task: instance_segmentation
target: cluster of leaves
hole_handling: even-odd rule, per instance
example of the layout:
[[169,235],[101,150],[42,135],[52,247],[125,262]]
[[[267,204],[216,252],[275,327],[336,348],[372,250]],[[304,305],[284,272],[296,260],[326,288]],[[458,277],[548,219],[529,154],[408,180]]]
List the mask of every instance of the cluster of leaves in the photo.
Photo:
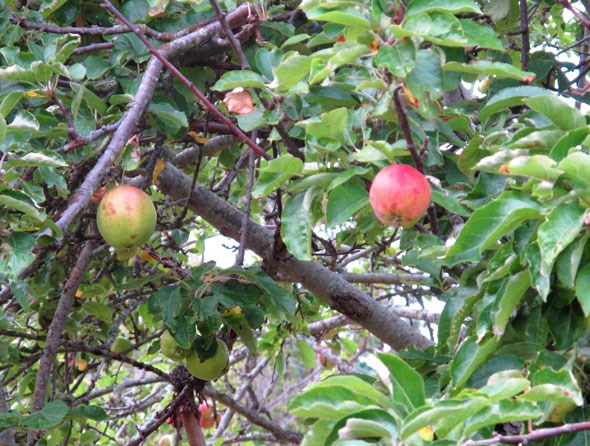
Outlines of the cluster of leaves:
[[[445,303],[430,349],[379,356],[385,367],[379,374],[341,375],[316,384],[290,402],[290,413],[309,421],[305,444],[391,443],[448,445],[492,436],[495,426],[518,421],[535,425],[585,420],[587,324],[590,316],[590,247],[587,230],[590,183],[589,126],[586,116],[554,93],[588,103],[585,88],[572,89],[567,70],[583,73],[584,60],[563,62],[542,45],[577,48],[581,22],[564,14],[561,3],[531,2],[524,20],[516,1],[434,0],[307,0],[301,4],[251,5],[254,17],[240,25],[245,65],[231,47],[205,37],[172,62],[221,110],[231,116],[226,97],[239,87],[253,97],[253,110],[232,119],[274,155],[247,168],[242,146],[236,140],[195,163],[179,167],[237,208],[247,207],[253,222],[275,225],[274,240],[298,260],[321,263],[336,271],[426,274],[418,285],[406,284],[403,278],[388,287],[374,283],[366,289],[389,301],[421,302],[421,296],[434,296]],[[0,429],[49,431],[46,443],[115,441],[158,405],[174,364],[160,359],[157,336],[167,328],[182,347],[190,347],[196,334],[211,337],[217,334],[256,355],[265,354],[280,377],[272,379],[295,392],[316,361],[310,334],[327,343],[341,366],[376,344],[346,329],[312,332],[311,324],[334,315],[319,298],[296,287],[279,285],[258,267],[221,269],[208,262],[196,267],[190,257],[203,252],[206,239],[227,227],[210,228],[181,203],[150,187],[158,212],[158,232],[131,265],[117,263],[105,245],[96,246],[60,335],[63,339],[53,371],[39,368],[47,333],[82,246],[97,239],[92,206],[67,225],[55,224],[76,205],[72,198],[86,179],[99,178],[94,186],[136,178],[157,184],[160,163],[232,129],[214,120],[184,84],[166,73],[158,81],[143,116],[108,171],[93,172],[98,160],[112,149],[112,135],[140,94],[151,55],[137,35],[117,28],[107,10],[91,3],[45,0],[34,6],[5,0],[0,18],[0,247],[0,390]],[[414,163],[431,179],[433,204],[426,218],[416,228],[397,230],[381,226],[370,208],[367,187],[377,170],[392,163]],[[208,2],[132,0],[115,5],[132,22],[137,23],[153,42],[176,42],[216,16]],[[27,416],[38,373],[54,373],[53,401]],[[113,354],[108,349],[119,334],[133,340],[130,356]],[[130,394],[119,395],[118,380],[126,380],[140,406],[129,404]],[[231,372],[225,383],[231,394],[243,377]],[[157,374],[157,381],[139,382],[137,369]],[[262,254],[272,276],[274,250]],[[576,437],[561,436],[559,444],[575,444]],[[259,400],[250,405],[260,413]]]
[[[386,371],[376,377],[364,375],[344,375],[332,377],[311,386],[301,395],[291,400],[290,409],[296,415],[311,419],[318,419],[302,443],[307,445],[322,444],[346,444],[346,440],[367,440],[366,445],[371,443],[419,445],[432,444],[452,446],[478,432],[487,437],[492,436],[494,426],[505,423],[532,420],[560,421],[565,412],[583,403],[581,393],[571,372],[563,369],[558,372],[547,366],[545,357],[530,365],[527,378],[519,370],[507,370],[494,373],[485,381],[478,384],[476,389],[455,387],[450,396],[442,399],[434,383],[428,384],[420,374],[400,357],[387,354],[377,354]],[[435,434],[439,440],[434,443]]]

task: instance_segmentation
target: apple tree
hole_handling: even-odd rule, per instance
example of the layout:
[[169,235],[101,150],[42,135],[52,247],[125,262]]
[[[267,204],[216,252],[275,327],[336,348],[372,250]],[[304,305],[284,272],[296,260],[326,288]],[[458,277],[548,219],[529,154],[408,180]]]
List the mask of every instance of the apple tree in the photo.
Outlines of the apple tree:
[[590,153],[589,123],[590,5],[587,0],[339,0],[269,1],[215,0],[1,0],[0,57],[0,445],[203,445],[208,444],[399,445],[585,444],[590,418],[586,411],[590,390]]

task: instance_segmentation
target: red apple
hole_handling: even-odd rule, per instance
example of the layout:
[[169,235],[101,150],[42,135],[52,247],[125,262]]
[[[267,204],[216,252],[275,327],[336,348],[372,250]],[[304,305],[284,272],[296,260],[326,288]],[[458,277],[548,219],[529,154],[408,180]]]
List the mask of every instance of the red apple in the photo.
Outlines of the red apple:
[[380,171],[375,177],[370,189],[370,203],[378,219],[386,225],[400,226],[406,228],[413,226],[425,213],[430,203],[431,197],[430,185],[424,175],[412,166],[399,164],[388,166]]
[[221,418],[219,412],[215,418],[214,415],[214,411],[213,407],[208,405],[207,402],[204,402],[199,405],[198,409],[200,413],[199,423],[201,427],[206,428],[211,428],[215,426],[216,422],[219,423]]

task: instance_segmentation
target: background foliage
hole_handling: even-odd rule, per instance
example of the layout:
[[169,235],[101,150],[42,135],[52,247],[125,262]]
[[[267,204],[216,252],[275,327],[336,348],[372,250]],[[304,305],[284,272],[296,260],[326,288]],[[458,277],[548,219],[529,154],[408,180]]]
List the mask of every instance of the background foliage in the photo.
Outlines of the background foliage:
[[[590,203],[590,127],[587,119],[590,6],[587,2],[506,0],[346,0],[252,3],[230,1],[137,0],[106,2],[0,0],[0,386],[0,444],[166,444],[243,443],[477,445],[535,440],[548,444],[586,444],[587,423],[590,280],[589,207]],[[120,262],[98,234],[95,224],[96,205],[105,188],[125,181],[149,192],[158,210],[157,232],[131,262]],[[423,220],[410,230],[380,226],[369,205],[368,187],[378,169],[394,163],[413,164],[431,182],[433,202]],[[184,348],[198,335],[221,338],[232,350],[230,374],[212,384],[190,378],[183,367],[160,355],[158,338],[166,328]],[[220,233],[234,239],[235,264],[226,270],[212,262],[210,239]],[[207,400],[222,417],[202,438],[197,403]],[[121,353],[111,345],[121,337],[131,342]],[[163,58],[191,82],[182,82]],[[254,253],[244,268],[246,248]]]

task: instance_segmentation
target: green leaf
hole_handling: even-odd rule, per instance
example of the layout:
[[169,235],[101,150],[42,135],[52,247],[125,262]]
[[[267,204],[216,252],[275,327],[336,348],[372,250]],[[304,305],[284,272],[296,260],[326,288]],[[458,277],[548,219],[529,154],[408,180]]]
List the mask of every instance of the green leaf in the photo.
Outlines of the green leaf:
[[577,187],[590,192],[590,155],[582,152],[574,152],[565,157],[558,165],[559,169],[562,169],[564,173],[563,177],[572,183]]
[[14,108],[20,101],[24,94],[24,91],[14,91],[2,96],[0,103],[0,115],[7,117]]
[[148,109],[151,117],[156,123],[161,124],[162,130],[173,136],[177,134],[182,129],[188,127],[188,122],[186,114],[172,106],[170,103],[164,102],[155,102],[151,101]]
[[[338,48],[334,55],[328,59],[324,68],[310,75],[309,84],[316,84],[323,81],[327,77],[334,74],[337,68],[346,65],[354,64],[361,57],[370,53],[369,47],[365,45],[355,45],[351,47]],[[318,62],[315,58],[313,62]]]
[[551,151],[551,158],[559,162],[567,156],[569,152],[572,148],[582,144],[590,132],[590,130],[587,126],[569,131],[558,140]]
[[2,239],[2,250],[0,254],[0,273],[4,274],[9,277],[15,279],[21,271],[31,263],[36,256],[31,252],[35,244],[35,235],[24,233],[13,233]]
[[543,95],[524,99],[523,102],[533,110],[544,115],[552,121],[558,128],[565,130],[572,130],[586,125],[586,120],[583,114],[577,109],[570,106],[554,95]]
[[[558,257],[555,264],[555,270],[560,284],[566,288],[570,289],[574,289],[579,266],[583,255],[585,246],[589,236],[587,234],[575,240],[566,247]],[[585,289],[590,290],[590,287]]]
[[451,14],[466,13],[483,14],[477,3],[471,0],[412,0],[407,8],[406,17],[407,17],[420,12],[428,12],[435,11],[451,13]]
[[378,353],[377,356],[382,363],[387,367],[389,371],[392,390],[393,400],[411,411],[425,404],[425,397],[424,382],[422,376],[411,367],[402,359],[394,355],[382,353]]
[[[546,219],[541,225],[538,230],[537,242],[540,248],[541,260],[539,271],[542,276],[549,278],[554,263],[557,257],[573,240],[577,238],[584,224],[584,217],[586,209],[580,206],[574,204],[566,206],[559,206],[553,209]],[[542,294],[544,300],[547,296]]]
[[148,307],[151,313],[158,316],[162,319],[166,326],[173,329],[175,332],[178,326],[177,319],[181,314],[181,298],[180,287],[175,285],[169,285],[161,288],[150,296],[148,303]]
[[255,335],[253,330],[250,326],[243,313],[240,312],[239,314],[232,314],[229,316],[224,315],[223,320],[226,324],[232,328],[238,335],[243,343],[247,348],[251,355],[257,355],[257,344]]
[[423,100],[427,96],[436,99],[442,96],[443,92],[443,74],[441,70],[441,63],[440,54],[433,50],[419,50],[417,54],[416,66],[407,77],[407,83],[408,87],[414,95]]
[[89,79],[93,80],[101,78],[106,72],[114,67],[104,58],[99,57],[94,55],[90,55],[83,61],[83,65],[86,69],[86,75]]
[[311,260],[311,206],[315,193],[319,192],[319,188],[314,188],[297,194],[284,204],[283,208],[281,230],[281,235],[290,253],[301,260]]
[[531,377],[532,388],[519,398],[530,401],[570,401],[578,406],[582,406],[585,402],[580,388],[575,377],[570,370],[565,369],[561,369],[557,371],[550,367],[545,367],[534,373]]
[[487,76],[494,75],[503,78],[510,78],[522,81],[529,77],[536,75],[531,72],[526,72],[518,69],[514,65],[500,62],[494,62],[482,60],[478,60],[470,63],[463,63],[451,61],[443,65],[443,71],[456,71],[465,73],[476,74]]
[[263,78],[257,73],[246,70],[242,70],[238,71],[230,71],[223,74],[219,80],[210,89],[217,91],[223,91],[232,90],[239,87],[244,88],[258,88],[262,89],[265,88],[265,83]]
[[[313,387],[307,389],[300,395],[292,399],[289,404],[289,412],[297,417],[306,418],[318,418],[332,420],[338,420],[344,416],[375,406],[375,399],[356,392],[354,388],[349,388],[338,385],[334,385],[321,388]],[[323,382],[328,382],[331,380],[327,380]]]
[[500,169],[498,172],[513,175],[522,176],[540,179],[541,180],[554,182],[563,172],[557,168],[557,163],[549,157],[544,155],[534,155],[530,156],[526,156],[518,156],[510,160],[505,169]]
[[291,52],[286,54],[282,62],[274,70],[275,77],[271,84],[269,84],[269,88],[275,89],[279,91],[287,91],[294,87],[301,80],[308,75],[311,67],[311,63],[312,57],[301,55],[295,52]]
[[0,206],[1,206],[18,211],[40,222],[45,221],[45,215],[41,213],[35,202],[26,194],[23,192],[15,189],[7,190],[0,186]]
[[455,214],[465,217],[471,216],[471,211],[466,207],[461,204],[459,198],[455,197],[453,191],[445,190],[439,188],[431,184],[431,193],[432,201],[437,204]]
[[393,76],[404,77],[416,66],[416,49],[412,40],[408,39],[404,41],[398,41],[391,45],[381,46],[374,60],[378,67],[382,68],[383,67],[387,68]]
[[39,11],[44,17],[49,17],[64,5],[68,0],[44,0],[41,5]]
[[531,285],[532,279],[530,272],[526,270],[510,276],[503,289],[501,297],[498,301],[496,310],[492,312],[493,328],[493,333],[497,336],[502,336],[505,330],[513,311]]
[[488,101],[480,111],[478,115],[481,122],[484,122],[492,115],[507,108],[517,106],[522,106],[525,98],[542,95],[551,94],[551,91],[535,86],[520,86],[503,89],[490,99]]
[[372,27],[370,21],[357,10],[353,8],[341,8],[333,10],[321,7],[317,7],[312,9],[306,9],[305,11],[308,18],[310,20],[324,21],[343,25],[364,30],[370,30]]
[[352,178],[358,176],[363,176],[368,174],[372,170],[369,168],[365,168],[357,166],[348,169],[340,173],[332,180],[326,188],[327,191],[331,191],[339,186],[348,182]]
[[575,281],[575,294],[578,301],[584,313],[584,316],[587,317],[590,315],[590,265],[586,265],[577,273]]
[[296,343],[297,348],[299,352],[298,356],[301,360],[302,365],[307,368],[314,369],[317,365],[316,354],[315,352],[308,343],[302,340],[298,340]]
[[[328,394],[326,399],[322,398],[323,402],[330,400],[337,402],[344,397],[345,393],[339,393],[342,389],[352,392],[355,396],[350,400],[358,403],[365,402],[368,406],[373,405],[392,409],[395,407],[390,398],[363,379],[357,376],[351,375],[334,375],[327,379],[310,385],[301,396],[303,400],[292,401],[289,406],[290,411],[297,416],[313,417],[316,408],[304,408],[305,401],[311,401],[311,397],[305,397],[306,394],[311,393],[315,396],[323,393]],[[343,399],[342,404],[347,402]],[[334,395],[333,399],[330,395]]]
[[102,421],[106,420],[108,416],[106,412],[102,407],[89,405],[87,406],[83,405],[79,405],[70,409],[65,417],[66,420],[79,419],[90,419],[96,421]]
[[352,216],[356,212],[368,204],[369,204],[369,195],[363,184],[355,181],[350,181],[335,188],[329,195],[328,200],[326,214],[326,219],[328,227],[333,227],[338,224],[348,221]]
[[67,414],[69,409],[65,403],[61,401],[54,401],[46,404],[40,411],[24,417],[22,418],[21,423],[27,427],[32,429],[47,430],[60,424]]
[[6,137],[8,129],[8,127],[4,118],[4,115],[3,117],[1,113],[0,116],[0,143],[1,145],[4,141]]
[[464,385],[471,376],[481,365],[485,363],[492,354],[496,351],[500,344],[499,339],[493,336],[483,341],[479,345],[475,336],[471,336],[462,343],[454,357],[451,363],[450,370],[451,379],[454,387],[459,388]]
[[530,383],[523,375],[521,371],[517,370],[505,370],[492,374],[489,378],[486,385],[478,390],[478,392],[486,394],[492,402],[496,402],[505,399],[511,398],[521,393],[530,387]]
[[486,406],[474,415],[468,418],[465,423],[466,427],[464,434],[468,436],[487,426],[512,422],[519,422],[538,418],[543,415],[543,410],[535,404],[527,401],[511,400],[504,400],[489,406]]
[[478,46],[484,48],[502,50],[503,48],[501,39],[497,38],[497,30],[478,21],[467,19],[459,19],[467,44],[466,46]]
[[18,130],[22,131],[35,132],[39,130],[40,126],[39,122],[35,116],[27,111],[21,110],[16,113],[13,119],[8,126],[10,130]]
[[450,266],[462,262],[479,261],[483,251],[496,244],[501,237],[520,226],[525,221],[529,219],[538,218],[540,214],[540,206],[527,195],[515,192],[505,192],[491,202],[475,211],[462,229],[457,239],[446,255],[445,262]]
[[333,426],[332,430],[325,443],[326,444],[332,444],[340,439],[339,445],[346,445],[345,440],[350,440],[355,442],[351,444],[359,444],[360,439],[366,439],[371,442],[366,445],[374,444],[379,440],[379,444],[397,444],[398,434],[398,421],[389,413],[380,409],[369,409],[362,411],[356,412],[345,417],[340,420]]
[[59,168],[60,167],[67,167],[68,163],[58,154],[50,151],[43,151],[39,150],[34,152],[27,152],[24,156],[11,158],[7,164],[11,166],[27,166],[25,167],[33,166],[38,167],[42,166]]
[[265,197],[272,192],[277,189],[288,181],[293,177],[302,175],[304,166],[301,160],[290,155],[284,155],[269,161],[262,159],[259,169],[260,174],[252,192],[254,196],[261,196]]
[[108,324],[112,323],[112,318],[113,314],[112,309],[107,305],[102,303],[96,302],[88,301],[83,303],[83,308],[91,314],[95,316],[100,320]]
[[450,399],[437,401],[433,406],[424,406],[416,410],[405,419],[401,431],[401,437],[405,440],[412,435],[416,433],[422,428],[429,427],[436,433],[439,438],[443,438],[452,430],[459,425],[462,425],[469,416],[479,411],[488,404],[487,398],[480,396],[473,396],[472,398],[466,399]]
[[341,107],[322,114],[318,117],[314,117],[298,122],[297,125],[305,128],[307,134],[315,137],[319,139],[324,138],[334,140],[344,144],[352,145],[356,139],[352,128],[353,120],[353,115],[347,108]]

